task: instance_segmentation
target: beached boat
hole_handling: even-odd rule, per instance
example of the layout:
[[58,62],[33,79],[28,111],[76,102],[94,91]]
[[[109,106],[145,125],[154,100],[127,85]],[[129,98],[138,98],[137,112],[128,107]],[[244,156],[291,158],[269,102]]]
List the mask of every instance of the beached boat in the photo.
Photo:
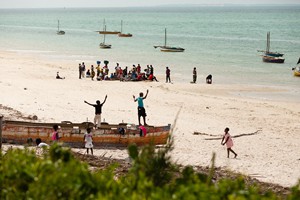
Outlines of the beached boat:
[[121,30],[119,34],[118,32],[118,36],[121,37],[132,37],[133,35],[129,33],[127,33],[127,34],[122,32],[123,30],[123,22],[121,19]]
[[165,27],[165,39],[164,46],[154,46],[154,48],[158,48],[159,47],[162,52],[182,52],[186,49],[179,47],[173,47],[167,46],[167,31]]
[[[166,144],[168,137],[169,137],[171,125],[163,126],[145,126],[147,132],[146,136],[141,137],[138,126],[125,123],[121,123],[117,125],[113,125],[105,123],[102,123],[100,129],[92,129],[94,148],[126,147],[130,144],[135,144],[140,146],[152,143],[156,145],[161,145]],[[39,123],[16,121],[4,121],[2,129],[2,139],[3,143],[25,144],[29,141],[35,141],[36,138],[41,138],[41,140],[51,145],[51,139],[53,131],[52,126],[53,128],[54,123]],[[60,140],[64,145],[72,147],[84,147],[83,136],[86,131],[86,128],[93,127],[94,124],[90,122],[79,123],[63,122],[62,123],[58,123]],[[124,128],[124,134],[120,134],[120,128]]]
[[[99,47],[103,49],[110,49],[111,47],[111,45],[109,44],[105,44],[105,40],[106,34],[103,34],[103,38],[104,38],[102,43],[99,44]],[[106,30],[106,24],[104,27],[104,30]]]
[[57,35],[65,35],[65,31],[61,30],[60,29],[60,23],[58,19],[58,26]]
[[275,63],[284,63],[284,61],[285,59],[281,57],[277,57],[264,55],[263,57],[262,55],[262,58],[264,62]]

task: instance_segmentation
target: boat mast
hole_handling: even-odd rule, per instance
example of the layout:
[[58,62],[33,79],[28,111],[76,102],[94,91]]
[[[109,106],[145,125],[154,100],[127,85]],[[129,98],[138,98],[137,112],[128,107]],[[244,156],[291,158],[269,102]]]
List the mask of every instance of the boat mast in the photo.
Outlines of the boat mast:
[[[104,33],[104,39],[103,44],[105,44],[105,35],[107,34]],[[106,31],[106,25],[104,25],[104,32]]]
[[121,20],[121,34],[122,32],[123,20]]
[[166,45],[167,43],[167,31],[165,27],[165,42],[164,46],[168,46]]
[[267,42],[266,53],[269,53],[270,49],[270,32],[268,32],[267,35]]

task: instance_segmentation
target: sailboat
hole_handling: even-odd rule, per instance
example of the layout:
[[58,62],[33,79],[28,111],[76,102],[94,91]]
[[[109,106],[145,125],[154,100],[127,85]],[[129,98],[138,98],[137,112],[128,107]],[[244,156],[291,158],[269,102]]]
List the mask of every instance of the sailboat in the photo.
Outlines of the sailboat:
[[58,26],[57,35],[64,35],[65,33],[65,31],[60,30],[59,27],[60,23],[58,19]]
[[[111,45],[109,44],[105,44],[105,38],[106,34],[103,34],[104,38],[103,42],[101,44],[100,42],[100,46],[99,44],[100,48],[105,49],[110,49],[111,47]],[[104,31],[106,31],[106,24],[104,27]]]
[[186,49],[179,47],[173,47],[167,46],[167,31],[165,27],[165,41],[164,46],[154,46],[154,48],[155,48],[159,47],[161,51],[166,52],[182,52]]
[[265,51],[261,51],[259,52],[264,52],[264,55],[262,55],[262,58],[264,62],[277,63],[283,63],[285,59],[282,57],[284,54],[276,52],[271,52],[270,49],[270,32],[268,32],[267,35],[267,40],[266,49]]
[[[105,30],[101,31],[95,31],[98,32],[100,34],[118,34],[121,32],[119,31],[110,31]],[[106,26],[105,19],[104,19],[103,23],[103,27]]]
[[118,34],[119,37],[132,37],[133,35],[129,33],[125,34],[126,33],[122,33],[123,21],[122,19],[121,22],[121,32],[119,33]]

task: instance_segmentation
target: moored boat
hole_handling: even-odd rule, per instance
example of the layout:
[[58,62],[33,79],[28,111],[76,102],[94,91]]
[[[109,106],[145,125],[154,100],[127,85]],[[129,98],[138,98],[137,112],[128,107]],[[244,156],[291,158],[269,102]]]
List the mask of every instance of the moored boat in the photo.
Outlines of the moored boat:
[[118,36],[121,37],[130,37],[134,36],[130,33],[123,33],[123,22],[121,19],[121,30],[119,34],[118,32]]
[[296,66],[298,67],[295,67],[293,71],[294,71],[294,76],[299,76],[300,78],[300,66]]
[[299,66],[300,62],[300,57],[297,63],[297,66],[292,69],[294,73],[294,76],[300,76],[300,64]]
[[[115,125],[104,123],[102,123],[100,129],[92,129],[94,149],[95,148],[126,147],[130,144],[135,144],[139,146],[150,144],[159,145],[166,144],[170,133],[171,125],[163,126],[145,126],[147,132],[146,136],[141,137],[139,128],[135,125],[131,125],[126,123],[122,123]],[[49,144],[51,143],[51,138],[53,131],[52,126],[53,128],[54,123],[39,123],[16,121],[4,121],[2,129],[2,139],[3,143],[26,144],[29,140],[33,141],[37,138],[41,138],[41,140]],[[64,145],[72,147],[84,147],[83,137],[87,127],[93,127],[94,124],[89,122],[79,123],[63,122],[65,123],[55,123],[60,127],[59,132],[60,140]],[[125,131],[122,135],[121,129]]]
[[284,63],[284,61],[285,59],[281,57],[276,57],[264,55],[263,57],[262,55],[263,62],[276,63]]
[[[103,49],[110,49],[112,46],[113,45],[107,44],[105,42],[106,33],[105,35],[104,33],[103,38],[104,38],[102,43],[99,44],[99,47]],[[104,27],[104,31],[106,31],[106,24]]]
[[282,57],[284,54],[276,52],[271,52],[270,49],[270,32],[268,32],[267,35],[267,40],[266,49],[265,51],[261,51],[259,52],[264,52],[264,54],[262,58],[263,60],[263,62],[278,63],[284,63],[285,59]]
[[65,35],[65,31],[61,30],[60,29],[60,23],[58,19],[58,26],[57,35]]
[[165,52],[182,52],[186,49],[179,47],[175,47],[167,46],[167,31],[165,28],[165,41],[164,46],[158,46],[154,46],[154,48],[158,48],[159,47],[160,49],[160,51]]

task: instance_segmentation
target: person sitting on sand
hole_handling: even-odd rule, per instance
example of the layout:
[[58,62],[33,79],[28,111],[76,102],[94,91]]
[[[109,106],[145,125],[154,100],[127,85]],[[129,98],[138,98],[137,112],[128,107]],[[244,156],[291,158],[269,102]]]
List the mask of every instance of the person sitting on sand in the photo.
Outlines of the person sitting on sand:
[[56,79],[65,79],[65,77],[60,77],[59,72],[57,72]]
[[133,97],[133,98],[136,103],[137,100],[138,104],[138,117],[139,125],[141,125],[140,120],[140,118],[142,115],[145,127],[147,125],[146,122],[146,115],[147,117],[143,102],[144,99],[146,99],[146,98],[148,94],[148,89],[144,98],[142,92],[140,93],[138,98],[135,98],[134,94]]
[[89,154],[89,148],[91,151],[91,155],[93,155],[93,142],[91,130],[92,130],[91,128],[87,128],[87,132],[84,134],[84,138],[85,146],[87,154]]
[[206,83],[208,84],[212,84],[212,75],[210,73],[206,78]]
[[86,78],[90,78],[91,75],[90,70],[89,68],[86,73]]
[[233,145],[233,141],[229,133],[229,129],[227,126],[224,131],[225,133],[222,139],[221,144],[224,145],[226,144],[227,150],[227,158],[229,158],[229,153],[232,152],[235,156],[234,158],[238,157],[237,156],[237,154],[231,149]]
[[99,100],[96,101],[96,104],[91,104],[86,101],[83,102],[91,106],[95,107],[95,111],[94,124],[96,128],[100,128],[101,124],[101,119],[102,107],[105,102],[106,102],[107,96],[108,95],[106,95],[104,100],[102,104],[101,104]]

